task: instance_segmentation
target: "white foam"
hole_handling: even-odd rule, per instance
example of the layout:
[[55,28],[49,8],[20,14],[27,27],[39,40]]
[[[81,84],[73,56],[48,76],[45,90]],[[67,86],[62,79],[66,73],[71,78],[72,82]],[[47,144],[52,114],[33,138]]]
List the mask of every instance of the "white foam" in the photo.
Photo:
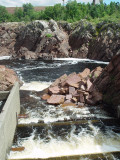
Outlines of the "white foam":
[[[106,134],[102,133],[97,127],[93,127],[93,134],[90,134],[86,128],[82,128],[78,134],[78,135],[75,134],[76,126],[72,126],[71,130],[66,136],[64,140],[61,136],[61,139],[60,137],[56,139],[50,135],[55,135],[53,134],[52,134],[51,130],[48,130],[48,133],[50,140],[49,142],[45,142],[44,139],[39,138],[35,140],[35,132],[33,132],[32,136],[25,140],[21,141],[21,146],[25,147],[25,150],[21,152],[15,152],[11,151],[9,157],[9,158],[13,159],[22,158],[41,158],[56,157],[74,155],[79,155],[95,153],[111,152],[116,151],[120,151],[120,135],[115,134],[108,130]],[[92,127],[91,124],[90,127]]]
[[11,56],[0,56],[0,60],[9,59],[10,59]]
[[24,83],[23,86],[20,87],[20,90],[28,90],[41,91],[47,88],[51,85],[51,82],[43,82],[37,81],[33,81],[29,83]]
[[[74,119],[79,119],[90,118],[94,118],[94,117],[107,119],[112,118],[108,116],[107,113],[101,110],[99,111],[97,111],[98,109],[97,109],[94,107],[93,106],[94,112],[95,113],[91,113],[90,108],[88,107],[81,108],[69,107],[65,107],[63,108],[60,106],[55,107],[54,105],[50,105],[44,104],[46,102],[43,102],[39,101],[40,105],[41,106],[43,106],[43,109],[42,107],[38,107],[34,109],[35,108],[30,109],[28,108],[25,113],[29,115],[29,117],[25,119],[23,118],[19,119],[19,124],[23,124],[36,123],[40,121],[43,121],[45,123],[49,123],[59,121],[69,120]],[[40,98],[39,96],[38,98]],[[96,114],[96,110],[97,112]]]
[[96,60],[87,59],[73,58],[54,58],[54,60],[58,61],[56,60],[63,61],[68,61],[81,62],[87,62],[92,63],[105,64],[109,64],[109,62],[98,61]]

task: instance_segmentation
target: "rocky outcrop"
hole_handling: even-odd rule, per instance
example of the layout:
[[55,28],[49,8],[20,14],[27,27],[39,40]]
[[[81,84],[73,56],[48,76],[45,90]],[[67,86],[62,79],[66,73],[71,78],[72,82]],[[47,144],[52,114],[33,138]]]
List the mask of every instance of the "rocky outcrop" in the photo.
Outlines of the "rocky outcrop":
[[19,22],[14,22],[10,23],[11,22],[7,23],[4,23],[0,24],[0,56],[11,56],[15,54],[16,53],[14,49],[14,48],[16,41],[17,36],[19,32],[19,29],[20,27],[26,25],[22,22],[18,23]]
[[96,86],[100,93],[101,92],[103,95],[103,99],[104,103],[106,103],[113,106],[117,106],[120,105],[120,54],[119,54],[114,57],[113,58],[109,64],[103,71],[101,75],[94,81],[94,86]]
[[110,61],[113,56],[120,52],[120,24],[111,23],[103,22],[96,25],[96,26],[90,23],[85,20],[81,20],[80,22],[73,27],[73,31],[71,31],[71,33],[69,37],[69,43],[73,51],[73,57],[79,58],[88,58],[98,60],[106,61]]
[[58,22],[58,23],[53,20],[47,21],[39,20],[35,20],[37,21],[30,22],[26,24],[22,22],[18,22],[6,23],[0,24],[0,56],[6,56],[10,55],[14,58],[31,59],[37,59],[41,58],[46,60],[50,60],[55,57],[62,58],[66,57],[85,58],[96,59],[94,60],[110,61],[112,57],[120,52],[120,24],[110,23],[105,22],[94,25],[89,22],[82,20],[76,23],[71,24],[66,22]]
[[56,105],[61,104],[62,107],[70,106],[79,107],[84,107],[85,104],[94,105],[102,102],[102,95],[94,85],[93,87],[93,84],[97,77],[98,76],[101,74],[102,70],[102,68],[100,67],[95,68],[92,72],[87,68],[82,72],[78,74],[74,73],[71,74],[67,76],[66,74],[57,79],[48,89],[47,93],[42,96],[43,101],[44,100],[47,100],[47,103]]
[[20,82],[15,72],[11,69],[7,68],[4,66],[0,65],[0,91],[3,91],[10,90],[16,81],[18,81],[20,84]]
[[[45,56],[46,57],[50,55],[52,55],[52,57],[69,57],[69,53],[70,47],[68,43],[68,37],[67,33],[60,29],[55,21],[51,20],[49,22],[45,21],[39,21],[37,20],[21,28],[16,40],[15,47],[15,49],[17,57],[21,57],[24,56],[25,58],[26,56],[26,52],[23,54],[23,52],[21,48],[25,48],[28,50],[27,52],[27,55],[30,55],[29,57],[35,59],[33,58],[44,58],[44,55],[44,54],[48,54],[46,55]],[[32,53],[33,57],[31,57],[31,54],[29,51],[35,52],[36,56],[33,54]],[[22,56],[21,56],[19,55],[22,54]]]

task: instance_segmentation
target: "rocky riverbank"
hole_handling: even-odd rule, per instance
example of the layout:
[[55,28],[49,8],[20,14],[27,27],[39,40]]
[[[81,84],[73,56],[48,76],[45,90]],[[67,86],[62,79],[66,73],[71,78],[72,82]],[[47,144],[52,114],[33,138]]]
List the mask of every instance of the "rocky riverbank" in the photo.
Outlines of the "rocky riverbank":
[[112,57],[120,52],[120,24],[110,23],[110,24],[105,22],[94,25],[90,23],[85,20],[72,24],[65,22],[55,22],[54,20],[46,21],[38,20],[40,21],[34,21],[30,23],[26,24],[22,22],[18,23],[14,22],[10,23],[6,23],[0,24],[0,56],[4,56],[9,55],[13,58],[32,59],[37,59],[41,58],[45,59],[60,58],[70,57],[79,58],[88,58],[98,60],[106,61],[110,61]]
[[4,91],[9,90],[13,87],[14,84],[17,80],[21,85],[21,83],[18,78],[16,74],[13,70],[6,67],[2,65],[0,65],[0,91]]

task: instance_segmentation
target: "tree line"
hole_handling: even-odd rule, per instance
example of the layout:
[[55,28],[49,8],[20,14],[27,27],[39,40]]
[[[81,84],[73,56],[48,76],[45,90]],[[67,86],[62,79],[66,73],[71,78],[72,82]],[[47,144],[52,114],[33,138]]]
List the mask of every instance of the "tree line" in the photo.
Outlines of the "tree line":
[[88,3],[87,4],[83,3],[77,3],[77,1],[75,0],[73,1],[69,0],[66,6],[59,4],[57,4],[53,6],[46,7],[44,11],[35,11],[33,5],[30,3],[23,4],[23,7],[21,8],[16,7],[14,13],[15,14],[9,14],[5,6],[0,6],[0,22],[18,22],[23,21],[28,22],[26,21],[41,20],[48,20],[53,19],[57,21],[61,20],[70,22],[74,22],[78,21],[82,19],[86,19],[89,21],[97,22],[98,21],[102,20],[111,21],[115,21],[120,22],[120,4],[119,2],[115,3],[116,2],[111,2],[110,4],[106,4],[102,2],[104,1],[99,1],[102,3],[96,5]]

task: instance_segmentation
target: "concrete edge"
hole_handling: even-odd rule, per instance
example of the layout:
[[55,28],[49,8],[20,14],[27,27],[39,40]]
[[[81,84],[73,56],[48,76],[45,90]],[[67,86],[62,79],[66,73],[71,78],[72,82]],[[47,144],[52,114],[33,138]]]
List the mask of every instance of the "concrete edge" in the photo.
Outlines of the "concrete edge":
[[10,92],[8,91],[0,91],[0,101],[3,100],[7,99],[8,96]]
[[19,84],[20,83],[16,82],[11,91],[10,92],[10,93],[3,108],[3,111],[4,112],[0,113],[0,160],[6,160],[7,158],[7,154],[10,149],[14,137],[15,131],[17,124],[17,116],[20,112],[20,101],[19,88]]

